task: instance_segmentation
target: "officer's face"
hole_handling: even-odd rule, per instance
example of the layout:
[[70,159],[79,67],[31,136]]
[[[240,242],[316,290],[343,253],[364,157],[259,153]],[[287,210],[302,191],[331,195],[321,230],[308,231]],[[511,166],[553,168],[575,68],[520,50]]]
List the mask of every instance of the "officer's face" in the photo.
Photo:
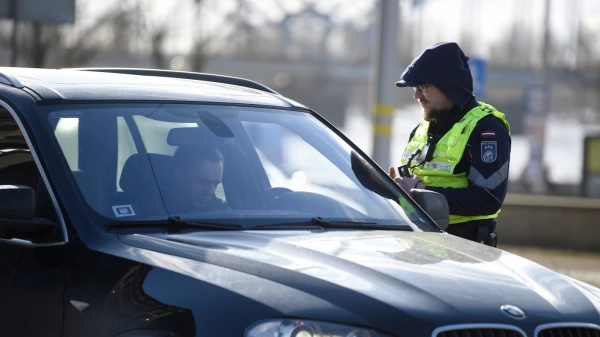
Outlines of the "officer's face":
[[420,88],[414,92],[414,97],[420,104],[423,110],[424,114],[424,120],[430,120],[436,118],[440,112],[449,110],[453,107],[453,103],[440,89],[433,85],[426,85],[426,90],[422,90]]
[[179,189],[187,200],[194,208],[201,209],[205,207],[207,203],[213,196],[218,185],[222,182],[223,170],[223,163],[219,161],[199,160],[195,160],[190,167],[181,169],[176,172],[176,176],[179,184]]

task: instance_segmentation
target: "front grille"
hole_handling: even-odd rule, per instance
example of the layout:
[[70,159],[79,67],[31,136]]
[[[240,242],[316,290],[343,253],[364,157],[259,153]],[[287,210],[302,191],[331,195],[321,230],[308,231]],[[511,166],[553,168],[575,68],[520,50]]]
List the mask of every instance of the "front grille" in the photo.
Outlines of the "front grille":
[[584,327],[554,327],[552,328],[546,328],[539,331],[537,337],[600,337],[600,328]]
[[[440,331],[435,337],[525,337],[522,333],[516,330],[509,329],[505,328],[487,328],[483,327],[481,328],[454,328],[450,330]],[[583,337],[589,337],[587,336],[580,336]],[[600,336],[592,336],[595,337],[600,337]],[[556,335],[551,337],[557,337]],[[563,336],[566,337],[571,337],[569,336]],[[580,337],[578,336],[572,336],[575,337]]]

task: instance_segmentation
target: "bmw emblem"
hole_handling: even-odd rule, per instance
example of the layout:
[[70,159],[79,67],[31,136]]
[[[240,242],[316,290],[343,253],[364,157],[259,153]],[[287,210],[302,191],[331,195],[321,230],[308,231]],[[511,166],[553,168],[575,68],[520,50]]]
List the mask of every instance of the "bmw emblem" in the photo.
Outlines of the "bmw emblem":
[[511,305],[502,305],[500,309],[506,314],[511,317],[517,319],[522,319],[526,318],[525,312],[521,309],[515,306]]

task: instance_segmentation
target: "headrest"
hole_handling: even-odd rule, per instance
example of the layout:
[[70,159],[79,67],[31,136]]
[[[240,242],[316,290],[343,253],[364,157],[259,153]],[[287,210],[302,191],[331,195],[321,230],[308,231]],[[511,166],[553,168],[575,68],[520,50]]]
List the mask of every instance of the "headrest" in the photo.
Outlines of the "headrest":
[[123,191],[131,191],[142,188],[146,185],[156,186],[157,182],[157,179],[163,179],[170,176],[172,170],[169,169],[171,164],[171,156],[159,154],[143,154],[138,153],[133,155],[128,158],[124,165],[119,182],[119,185]]

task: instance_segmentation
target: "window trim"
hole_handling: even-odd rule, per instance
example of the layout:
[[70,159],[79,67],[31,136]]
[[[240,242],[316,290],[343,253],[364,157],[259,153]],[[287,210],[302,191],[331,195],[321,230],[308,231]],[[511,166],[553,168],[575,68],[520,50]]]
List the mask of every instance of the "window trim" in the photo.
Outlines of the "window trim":
[[27,240],[19,239],[0,239],[0,242],[7,242],[27,246],[41,247],[62,245],[68,243],[68,234],[65,222],[56,197],[45,171],[42,166],[36,150],[19,116],[13,108],[7,103],[4,100],[0,99],[0,106],[8,111],[17,124],[28,146],[41,177],[47,189],[59,221],[59,225],[61,226],[63,237],[63,241],[59,241],[46,243],[33,243]]

